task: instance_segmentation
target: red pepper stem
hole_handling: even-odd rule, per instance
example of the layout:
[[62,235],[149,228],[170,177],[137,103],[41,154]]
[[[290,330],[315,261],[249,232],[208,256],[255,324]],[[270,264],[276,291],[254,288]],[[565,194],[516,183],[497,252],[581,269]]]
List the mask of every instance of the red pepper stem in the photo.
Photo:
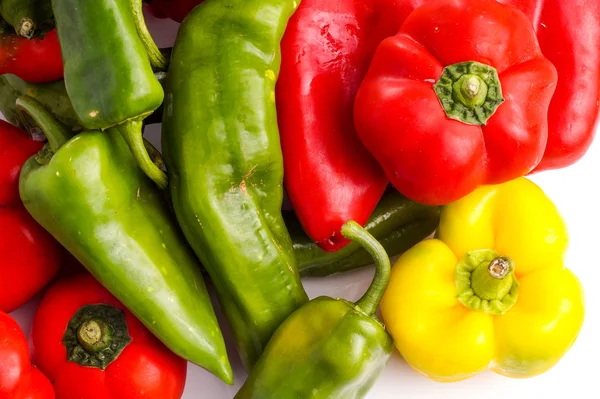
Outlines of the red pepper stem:
[[168,67],[168,61],[162,53],[154,41],[146,25],[143,13],[143,4],[142,0],[131,0],[131,7],[134,20],[138,34],[143,43],[154,71],[166,71]]
[[116,127],[117,128],[127,143],[139,166],[150,179],[154,181],[157,186],[162,190],[166,189],[168,185],[168,179],[166,173],[157,166],[150,157],[146,148],[142,134],[142,120],[130,120]]
[[344,237],[360,244],[374,259],[376,270],[373,281],[364,295],[355,304],[364,312],[369,315],[373,315],[375,313],[389,282],[390,274],[390,260],[383,246],[364,228],[354,221],[350,220],[343,225],[341,232]]
[[28,96],[20,96],[16,101],[16,107],[19,113],[22,118],[27,118],[27,122],[31,120],[40,127],[47,139],[51,150],[55,153],[72,138],[73,133],[67,126],[63,124],[50,112],[40,103],[36,100]]

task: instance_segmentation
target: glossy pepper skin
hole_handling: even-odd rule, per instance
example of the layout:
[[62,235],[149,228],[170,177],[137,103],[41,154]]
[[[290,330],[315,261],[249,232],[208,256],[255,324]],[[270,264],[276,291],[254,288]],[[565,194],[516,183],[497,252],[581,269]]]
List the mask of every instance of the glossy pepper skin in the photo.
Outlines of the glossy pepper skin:
[[0,356],[0,399],[54,399],[55,395],[51,384],[45,376],[36,368],[31,365],[27,340],[21,329],[13,318],[0,310]]
[[[548,137],[548,108],[556,86],[557,74],[555,68],[542,54],[531,21],[520,11],[492,0],[435,0],[424,4],[408,16],[397,35],[384,40],[379,46],[355,99],[355,124],[362,141],[383,167],[395,187],[409,198],[422,203],[440,205],[457,200],[483,184],[501,183],[528,174],[537,166],[543,157]],[[457,38],[456,31],[465,32]]]
[[366,395],[384,368],[392,353],[394,342],[374,314],[389,279],[389,259],[380,244],[355,222],[350,221],[340,229],[346,238],[358,241],[375,258],[376,272],[372,285],[357,303],[326,297],[319,297],[310,301],[287,318],[277,330],[268,344],[263,354],[234,399],[295,399],[299,398],[358,399]]
[[297,12],[291,19],[282,42],[282,66],[276,94],[278,115],[285,166],[285,188],[294,209],[307,234],[326,251],[337,251],[349,243],[340,234],[340,227],[349,219],[364,225],[377,205],[389,182],[379,165],[367,151],[356,134],[353,122],[353,108],[354,96],[368,68],[369,62],[380,41],[396,33],[412,2],[404,0],[333,0],[327,1],[303,0]]
[[141,124],[143,119],[159,107],[163,101],[164,91],[152,71],[151,61],[145,47],[145,43],[138,34],[136,20],[133,11],[132,0],[99,0],[95,1],[63,0],[52,0],[53,7],[65,68],[65,84],[73,106],[83,126],[87,129],[102,130],[116,126],[127,141],[139,165],[150,178],[161,188],[167,188],[166,174],[152,163],[143,147]]
[[136,165],[126,143],[114,128],[105,132],[87,131],[67,140],[71,133],[33,100],[22,96],[17,104],[35,120],[47,136],[50,144],[36,157],[31,158],[21,170],[20,191],[22,200],[30,214],[72,254],[159,339],[176,354],[207,369],[228,383],[232,381],[231,369],[228,361],[222,336],[200,272],[199,265],[172,217],[159,191]]
[[[411,201],[393,189],[388,189],[363,228],[380,242],[390,257],[395,256],[407,250],[434,232],[439,223],[440,208],[427,206]],[[294,214],[290,212],[284,215],[286,223],[291,235],[299,270],[302,277],[322,277],[353,270],[372,264],[373,260],[370,254],[357,243],[352,242],[341,250],[334,252],[329,252],[322,249],[306,235]]]
[[[35,315],[32,332],[33,351],[36,364],[52,380],[57,397],[63,399],[177,399],[181,398],[186,380],[187,362],[171,352],[159,341],[113,296],[90,275],[86,273],[56,282],[45,295]],[[117,343],[120,352],[103,347],[102,342],[97,343],[98,339]],[[101,331],[105,325],[112,329],[100,336],[88,335],[84,333]],[[95,350],[102,353],[102,361],[98,358],[97,353],[89,349],[89,344],[97,344]],[[89,311],[94,317],[80,317],[82,309]],[[117,331],[128,339],[121,340],[121,336],[116,336]],[[74,350],[82,351],[75,355]]]
[[[533,376],[545,372],[556,364],[573,344],[581,328],[584,316],[584,303],[581,285],[573,273],[564,267],[563,258],[568,242],[566,227],[555,206],[539,187],[524,177],[501,185],[484,186],[458,201],[443,208],[437,239],[424,241],[402,255],[392,269],[392,276],[381,305],[382,315],[398,349],[406,361],[421,374],[438,381],[455,381],[465,379],[489,368],[502,375],[520,378]],[[491,278],[497,271],[489,265],[499,259],[508,267],[506,277]]]
[[252,368],[272,334],[285,318],[308,300],[300,282],[290,238],[281,214],[283,166],[273,94],[279,67],[279,44],[288,20],[295,10],[294,2],[286,0],[224,0],[207,2],[197,6],[180,27],[173,51],[167,79],[167,92],[162,134],[164,156],[169,174],[170,190],[177,219],[186,237],[210,275],[216,289],[219,301],[231,327],[237,347],[246,368]]
[[580,159],[587,151],[593,140],[599,113],[600,99],[600,3],[594,0],[576,0],[566,3],[560,0],[501,0],[522,10],[534,23],[538,39],[544,56],[550,60],[556,68],[559,77],[555,93],[550,104],[548,116],[549,134],[543,158],[534,171],[560,168],[568,166]]
[[28,158],[37,153],[42,148],[43,143],[34,141],[27,137],[25,132],[4,121],[0,121],[0,283],[0,311],[11,312],[24,304],[49,283],[57,273],[62,261],[63,252],[60,246],[28,213],[23,206],[19,197],[18,184],[21,168]]
[[57,80],[63,78],[63,65],[59,42],[56,30],[52,30],[46,34],[43,38],[37,38],[32,40],[28,40],[9,33],[0,33],[0,75],[7,74],[14,74],[29,82],[38,83],[45,83]]
[[36,127],[29,123],[20,116],[16,108],[16,101],[19,96],[26,95],[35,99],[52,112],[55,117],[74,131],[81,131],[81,123],[74,110],[65,88],[64,80],[59,80],[48,83],[31,83],[24,80],[15,75],[8,74],[0,76],[0,111],[7,120],[14,125],[29,130],[29,134],[36,133]]
[[0,3],[0,16],[9,24],[13,27],[17,35],[26,39],[31,39],[41,34],[47,29],[53,27],[53,16],[51,0],[2,0]]

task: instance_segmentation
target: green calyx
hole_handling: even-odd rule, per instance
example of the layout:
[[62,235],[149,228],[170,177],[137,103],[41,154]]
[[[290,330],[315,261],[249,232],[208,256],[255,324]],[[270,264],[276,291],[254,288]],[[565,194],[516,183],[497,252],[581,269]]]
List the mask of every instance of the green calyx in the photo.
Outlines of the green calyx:
[[94,367],[103,370],[115,360],[132,340],[129,334],[125,320],[124,313],[120,310],[108,305],[98,304],[84,306],[78,310],[69,322],[62,341],[67,351],[68,360],[85,367]]
[[509,258],[500,256],[493,250],[484,249],[467,253],[458,263],[455,270],[455,282],[457,290],[457,298],[463,305],[472,310],[479,311],[494,315],[501,315],[508,311],[517,301],[519,284],[514,275],[514,262]]
[[496,70],[491,66],[472,61],[459,63],[445,67],[440,77],[433,87],[448,118],[458,120],[466,124],[479,125],[486,125],[487,121],[496,111],[499,105],[504,101],[500,81]]

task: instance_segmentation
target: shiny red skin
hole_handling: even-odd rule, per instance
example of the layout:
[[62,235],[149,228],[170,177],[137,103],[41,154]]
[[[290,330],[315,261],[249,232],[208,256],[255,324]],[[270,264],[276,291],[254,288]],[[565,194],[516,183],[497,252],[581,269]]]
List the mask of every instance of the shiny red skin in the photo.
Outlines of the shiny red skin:
[[54,399],[55,397],[52,386],[46,377],[37,369],[31,365],[28,346],[26,338],[21,329],[14,319],[4,312],[0,311],[0,399]]
[[37,83],[45,83],[55,81],[63,78],[64,71],[60,47],[56,30],[52,30],[43,37],[29,40],[10,34],[0,34],[0,75],[5,74],[13,74],[28,82]]
[[559,78],[557,88],[551,102],[548,116],[549,126],[549,136],[544,156],[535,171],[539,171],[566,167],[579,160],[587,151],[593,140],[600,107],[600,2],[596,0],[501,0],[520,9],[533,21],[543,54],[553,63],[557,70]]
[[[90,275],[86,273],[58,281],[47,292],[34,317],[32,336],[35,360],[40,369],[45,372],[53,383],[58,399],[178,399],[183,395],[188,363],[171,352],[159,341],[115,298]],[[82,306],[92,304],[106,304],[124,311],[126,323],[132,340],[125,348],[118,358],[109,365],[104,371],[97,368],[86,367],[67,361],[66,349],[62,343],[63,336],[70,319]]]
[[[531,22],[524,13],[513,7],[503,5],[493,0],[438,0],[428,2],[417,9],[406,18],[398,34],[383,41],[379,47],[355,99],[355,124],[362,141],[383,167],[394,186],[411,200],[432,205],[443,205],[459,199],[481,185],[502,183],[527,174],[537,166],[543,157],[548,137],[548,108],[556,87],[557,77],[556,69],[542,54]],[[443,71],[442,67],[466,61],[475,61],[492,66],[497,70],[505,100],[484,126],[470,125],[447,117],[433,88]]]
[[0,311],[10,312],[24,304],[50,282],[57,273],[62,259],[62,248],[27,212],[21,202],[18,189],[19,173],[24,162],[41,149],[44,144],[29,139],[24,131],[11,125],[4,121],[0,121],[0,285]]
[[395,34],[407,14],[414,8],[410,0],[335,0],[329,1],[303,0],[288,24],[282,43],[282,63],[276,90],[278,118],[285,167],[284,184],[289,199],[305,231],[322,248],[328,251],[338,250],[349,242],[339,234],[342,224],[351,219],[364,226],[389,182],[381,168],[361,143],[355,131],[353,121],[353,103],[355,94],[378,44],[385,38]]
[[196,6],[205,0],[151,0],[148,5],[151,12],[156,18],[168,18],[181,23],[184,19]]
[[0,205],[2,207],[21,203],[18,184],[20,171],[23,164],[33,155],[43,148],[44,143],[32,140],[28,137],[26,132],[14,126],[3,120],[0,120]]

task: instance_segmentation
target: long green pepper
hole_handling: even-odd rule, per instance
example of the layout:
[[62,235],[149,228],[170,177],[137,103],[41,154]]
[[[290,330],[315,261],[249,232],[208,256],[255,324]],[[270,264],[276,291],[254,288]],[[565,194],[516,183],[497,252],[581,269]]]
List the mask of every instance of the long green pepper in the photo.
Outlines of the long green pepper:
[[142,137],[142,120],[162,104],[164,96],[163,89],[154,75],[150,58],[146,51],[146,44],[138,34],[136,23],[142,23],[138,18],[134,19],[133,0],[52,0],[52,4],[64,63],[66,88],[75,110],[83,126],[88,129],[103,130],[116,126],[128,144],[138,164],[147,175],[161,188],[167,188],[167,175],[153,163],[144,148]]
[[114,128],[106,131],[85,131],[70,139],[71,131],[59,122],[36,101],[28,97],[20,97],[16,105],[41,127],[50,142],[40,153],[28,160],[21,170],[20,185],[21,198],[29,213],[94,275],[96,279],[114,295],[159,339],[176,354],[209,370],[227,383],[232,383],[232,372],[226,353],[224,341],[203,280],[198,262],[185,240],[164,201],[162,193],[139,169],[123,138]]
[[364,295],[355,303],[327,297],[319,297],[310,301],[285,320],[273,335],[260,359],[250,373],[235,399],[358,399],[364,397],[380,375],[391,355],[393,347],[392,338],[374,315],[389,281],[390,271],[390,262],[382,246],[356,222],[349,221],[340,229],[343,236],[360,244],[373,257],[376,267],[376,272],[372,283]]
[[215,286],[220,304],[229,322],[243,363],[248,370],[257,360],[274,331],[285,318],[308,300],[300,281],[291,241],[281,214],[283,194],[283,162],[278,133],[274,91],[280,63],[280,42],[288,20],[299,3],[288,0],[209,0],[195,8],[180,27],[169,66],[162,137],[164,154],[175,213],[185,235],[210,275]]

